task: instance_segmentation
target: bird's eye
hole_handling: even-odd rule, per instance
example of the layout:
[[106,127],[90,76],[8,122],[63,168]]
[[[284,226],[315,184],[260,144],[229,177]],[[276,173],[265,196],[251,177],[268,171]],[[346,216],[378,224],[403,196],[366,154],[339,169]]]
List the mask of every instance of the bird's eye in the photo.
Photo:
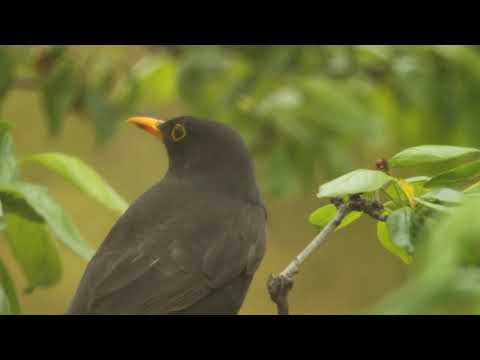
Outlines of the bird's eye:
[[184,125],[177,123],[173,128],[171,131],[171,137],[174,142],[177,142],[183,139],[186,135],[186,130],[184,126]]

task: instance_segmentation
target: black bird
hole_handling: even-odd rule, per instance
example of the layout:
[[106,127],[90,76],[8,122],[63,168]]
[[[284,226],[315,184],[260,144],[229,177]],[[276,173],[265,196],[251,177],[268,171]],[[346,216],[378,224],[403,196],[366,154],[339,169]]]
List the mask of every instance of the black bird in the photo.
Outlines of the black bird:
[[[243,140],[234,130],[217,122],[190,117],[180,117],[165,121],[144,117],[137,117],[127,120],[161,139],[165,144],[169,158],[169,168],[163,179],[139,197],[117,221],[88,265],[67,314],[238,314],[253,277],[264,255],[266,232],[266,213],[255,179],[253,164]],[[148,164],[155,160],[157,154],[153,154]]]

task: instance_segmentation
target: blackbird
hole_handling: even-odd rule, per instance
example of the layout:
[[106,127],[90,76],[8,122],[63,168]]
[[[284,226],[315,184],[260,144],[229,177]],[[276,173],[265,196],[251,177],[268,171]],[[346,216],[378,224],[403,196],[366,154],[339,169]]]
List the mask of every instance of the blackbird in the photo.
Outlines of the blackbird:
[[[117,221],[88,265],[66,314],[238,314],[253,277],[265,253],[266,223],[267,214],[256,183],[253,164],[242,138],[231,128],[214,121],[189,117],[179,117],[164,121],[147,117],[135,117],[127,120],[163,140],[169,159],[168,171],[161,181],[140,196]],[[148,163],[154,162],[157,156],[153,153]]]

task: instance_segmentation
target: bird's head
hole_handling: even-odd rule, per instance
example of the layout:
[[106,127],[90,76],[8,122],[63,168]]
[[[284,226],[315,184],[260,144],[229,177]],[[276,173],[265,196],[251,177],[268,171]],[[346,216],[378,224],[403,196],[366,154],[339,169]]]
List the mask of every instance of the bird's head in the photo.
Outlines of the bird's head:
[[223,124],[214,121],[185,116],[170,119],[166,121],[148,117],[131,117],[128,122],[138,126],[163,141],[167,150],[169,161],[169,168],[167,176],[177,177],[183,180],[192,181],[201,188],[210,188],[216,191],[224,191],[233,196],[240,197],[256,202],[260,201],[254,174],[254,166],[245,143],[239,134],[231,128]]

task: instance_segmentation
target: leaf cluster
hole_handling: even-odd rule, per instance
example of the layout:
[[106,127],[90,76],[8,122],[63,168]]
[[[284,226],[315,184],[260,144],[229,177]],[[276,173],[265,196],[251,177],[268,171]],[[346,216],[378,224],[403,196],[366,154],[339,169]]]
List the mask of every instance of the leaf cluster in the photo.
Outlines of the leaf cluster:
[[[116,213],[123,213],[128,206],[125,200],[112,189],[100,175],[78,158],[60,153],[47,153],[35,154],[19,162],[16,156],[9,123],[0,122],[0,233],[4,234],[11,252],[22,270],[28,284],[24,291],[30,293],[39,287],[51,287],[60,281],[62,274],[62,265],[58,250],[57,240],[84,259],[89,260],[93,254],[93,250],[81,234],[62,206],[51,195],[46,187],[22,180],[21,170],[30,166],[41,166],[60,176],[91,198]],[[15,286],[7,268],[0,258],[0,313],[20,313],[21,309]]]

